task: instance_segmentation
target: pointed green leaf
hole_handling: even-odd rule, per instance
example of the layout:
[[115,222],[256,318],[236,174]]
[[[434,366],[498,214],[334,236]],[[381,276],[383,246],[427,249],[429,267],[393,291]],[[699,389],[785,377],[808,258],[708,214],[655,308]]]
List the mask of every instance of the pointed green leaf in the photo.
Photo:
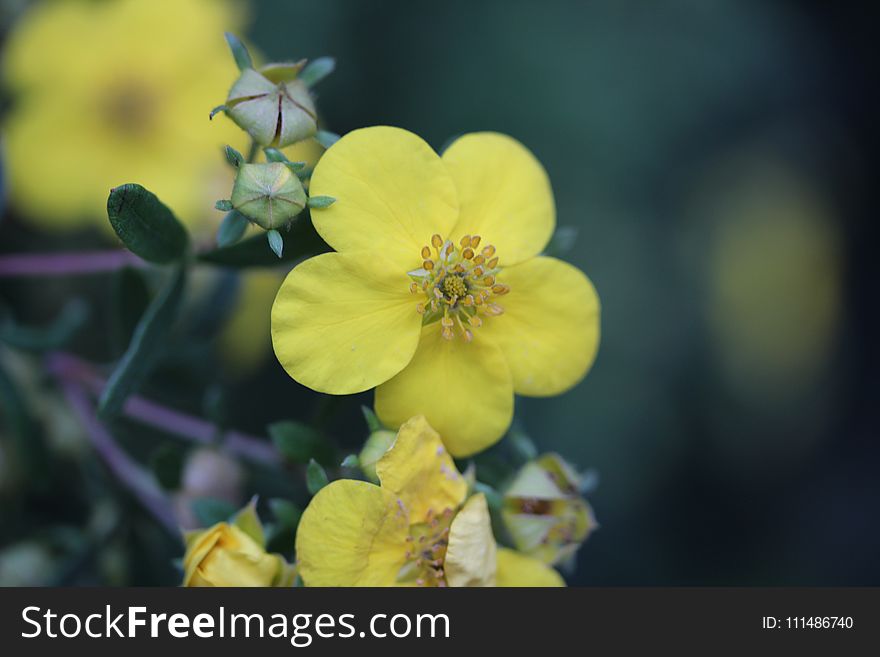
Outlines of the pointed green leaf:
[[105,418],[114,416],[120,412],[128,396],[137,390],[149,373],[158,352],[165,343],[172,324],[176,317],[185,284],[186,272],[184,266],[178,266],[157,296],[153,299],[136,328],[130,344],[105,386],[101,396],[98,409],[101,416]]
[[267,428],[270,437],[278,450],[287,461],[302,464],[308,463],[310,459],[315,459],[320,462],[329,465],[334,462],[334,450],[318,431],[308,425],[294,421],[282,421],[271,424]]
[[361,405],[361,409],[370,433],[382,430],[384,427],[372,409],[365,405]]
[[359,468],[360,464],[357,454],[350,454],[341,462],[341,467],[350,469]]
[[216,239],[218,247],[224,247],[238,242],[245,233],[250,222],[243,215],[233,209],[223,219],[218,230]]
[[329,148],[340,139],[339,135],[335,133],[323,130],[318,130],[314,138],[325,148]]
[[313,459],[309,463],[306,469],[306,482],[308,491],[314,495],[330,482],[323,467]]
[[281,162],[285,163],[289,161],[285,154],[280,150],[272,147],[264,148],[264,153],[267,161],[272,162]]
[[328,207],[333,204],[337,200],[333,197],[327,196],[313,196],[308,198],[308,206],[311,208],[324,208]]
[[226,32],[224,35],[231,51],[237,66],[242,71],[253,67],[252,61],[249,52],[241,40],[232,33]]
[[221,112],[226,112],[229,108],[227,105],[224,104],[214,107],[209,114],[209,120],[212,120],[215,115]]
[[321,57],[309,62],[298,76],[298,79],[309,87],[313,86],[332,73],[335,68],[335,59],[331,57]]
[[287,500],[275,498],[268,501],[268,505],[272,511],[275,520],[269,529],[266,548],[270,552],[275,552],[287,555],[292,554],[294,550],[296,532],[302,513],[301,509]]
[[227,160],[233,167],[239,168],[245,162],[244,158],[241,153],[232,147],[227,145],[224,152]]
[[253,539],[260,546],[265,547],[266,540],[263,525],[256,511],[257,499],[255,495],[247,505],[236,514],[233,519],[233,524]]
[[186,252],[189,239],[186,230],[169,209],[153,194],[140,185],[130,183],[112,189],[107,203],[108,215],[110,222],[118,236],[128,249],[142,258],[151,262],[163,264],[182,259]]
[[227,501],[208,497],[195,499],[192,503],[191,507],[201,527],[209,527],[220,522],[226,522],[235,514],[237,510],[235,506]]
[[267,239],[270,247],[277,257],[281,258],[283,254],[284,244],[283,238],[278,231],[273,229],[274,230],[267,231]]

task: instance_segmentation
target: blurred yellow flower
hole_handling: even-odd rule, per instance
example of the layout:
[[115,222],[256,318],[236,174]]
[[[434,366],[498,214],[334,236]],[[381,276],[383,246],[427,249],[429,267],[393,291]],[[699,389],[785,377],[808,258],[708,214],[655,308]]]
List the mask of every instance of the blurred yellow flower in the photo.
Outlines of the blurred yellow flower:
[[241,5],[221,0],[118,0],[112,1],[62,0],[35,4],[11,33],[3,57],[3,75],[15,98],[4,128],[11,200],[30,218],[46,228],[107,225],[105,206],[109,188],[124,182],[139,182],[154,192],[189,226],[204,220],[217,221],[212,200],[227,193],[232,176],[220,153],[225,142],[245,149],[248,139],[230,120],[208,121],[208,112],[238,74],[224,42],[223,31],[242,28]]
[[497,553],[496,587],[562,587],[566,584],[557,571],[534,558],[527,556],[508,548],[499,547]]
[[295,578],[295,570],[279,555],[266,553],[264,548],[253,537],[237,526],[222,522],[208,529],[189,533],[186,538],[186,552],[184,558],[184,573],[183,585],[187,587],[291,587]]
[[487,504],[484,495],[467,496],[467,485],[443,446],[440,437],[421,415],[402,425],[393,446],[375,463],[381,486],[354,480],[336,480],[320,490],[303,513],[297,532],[296,547],[298,570],[306,586],[489,586],[494,584],[496,572],[496,551]]
[[420,137],[398,128],[376,127],[350,132],[325,153],[312,175],[311,194],[335,197],[335,204],[312,212],[312,221],[324,240],[338,251],[307,260],[288,274],[271,312],[273,344],[278,359],[292,377],[312,389],[331,394],[349,394],[376,387],[376,412],[386,425],[396,427],[415,414],[424,414],[443,436],[450,453],[459,457],[476,453],[501,438],[512,419],[514,392],[535,397],[558,394],[577,384],[593,363],[599,340],[599,302],[592,284],[580,270],[557,259],[540,256],[555,227],[555,207],[549,180],[541,164],[519,142],[498,133],[475,133],[457,139],[440,158]]

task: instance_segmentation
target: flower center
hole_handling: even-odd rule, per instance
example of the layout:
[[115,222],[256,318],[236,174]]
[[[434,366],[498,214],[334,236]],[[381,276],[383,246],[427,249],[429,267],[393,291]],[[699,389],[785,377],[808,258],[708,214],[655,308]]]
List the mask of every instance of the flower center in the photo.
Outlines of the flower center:
[[423,315],[424,326],[440,320],[442,337],[451,341],[458,333],[467,343],[473,339],[472,329],[482,326],[482,315],[495,316],[502,314],[503,310],[496,298],[509,292],[511,288],[497,282],[496,278],[501,271],[494,246],[488,244],[478,251],[481,240],[479,235],[463,237],[457,246],[450,240],[444,240],[436,233],[431,239],[431,246],[425,246],[421,248],[422,267],[407,273],[412,280],[410,289],[413,294],[423,294],[426,300],[417,303],[417,312]]
[[436,514],[430,510],[426,522],[410,525],[410,534],[407,538],[406,560],[397,577],[399,583],[413,583],[417,586],[426,587],[446,587],[445,573],[443,568],[447,549],[450,527],[454,513],[451,508],[446,508],[442,513]]
[[133,80],[120,80],[106,87],[99,99],[99,112],[106,125],[116,132],[126,136],[143,136],[155,128],[155,120],[158,107],[158,100],[155,93],[145,85]]

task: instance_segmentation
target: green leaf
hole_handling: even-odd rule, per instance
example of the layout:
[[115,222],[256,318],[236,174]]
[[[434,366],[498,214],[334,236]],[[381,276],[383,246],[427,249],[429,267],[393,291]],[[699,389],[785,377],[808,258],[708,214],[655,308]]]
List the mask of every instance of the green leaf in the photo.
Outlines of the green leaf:
[[316,132],[315,138],[325,149],[330,147],[340,139],[339,135],[335,133],[323,130],[320,130]]
[[328,207],[333,204],[337,200],[333,197],[327,196],[313,196],[308,198],[308,206],[311,208],[324,208]]
[[294,504],[284,499],[275,498],[267,501],[275,519],[270,528],[266,547],[267,551],[285,554],[291,554],[294,549],[296,531],[302,514],[301,509]]
[[362,405],[361,408],[363,414],[370,433],[373,433],[384,428],[381,422],[378,418],[373,410],[366,405]]
[[285,154],[280,150],[272,147],[264,148],[264,153],[266,158],[268,162],[280,162],[285,163],[289,161]]
[[215,209],[226,212],[234,211],[234,207],[231,200],[226,199],[222,199],[215,202]]
[[87,321],[89,314],[89,308],[82,299],[71,299],[65,305],[55,320],[47,326],[41,327],[30,327],[18,325],[10,316],[5,316],[0,323],[0,341],[14,348],[28,351],[39,352],[56,349],[66,344]]
[[255,495],[248,504],[236,514],[232,523],[253,539],[260,546],[265,547],[266,539],[263,525],[256,511],[257,498]]
[[233,210],[224,216],[217,233],[216,240],[219,247],[224,247],[234,244],[240,240],[246,231],[250,221],[239,212]]
[[186,276],[186,269],[182,265],[177,267],[158,295],[153,299],[136,328],[128,348],[110,377],[102,393],[98,407],[99,415],[104,418],[112,417],[120,412],[127,397],[137,389],[148,375],[158,352],[164,345],[177,312],[183,292]]
[[183,258],[186,252],[189,239],[186,230],[169,209],[153,194],[138,184],[129,183],[112,189],[107,203],[108,215],[110,222],[118,236],[128,249],[145,260],[161,264],[168,263]]
[[228,521],[237,511],[236,507],[227,501],[208,497],[195,499],[190,506],[201,527],[209,527],[220,522]]
[[252,61],[249,52],[241,40],[232,33],[226,32],[224,35],[231,51],[237,66],[242,71],[253,67]]
[[313,459],[309,463],[306,469],[306,482],[308,491],[314,495],[329,483],[327,475],[323,467]]
[[[262,234],[243,239],[235,244],[203,253],[197,257],[201,262],[230,267],[257,267],[278,266],[279,260],[266,246],[266,239]],[[286,232],[285,247],[282,262],[292,262],[321,253],[327,252],[329,248],[315,231],[311,221],[303,213],[290,224],[290,229]]]
[[224,104],[214,107],[209,114],[209,120],[212,120],[215,115],[221,112],[226,112],[229,108],[227,105]]
[[305,424],[294,421],[282,421],[268,425],[267,430],[269,435],[279,452],[290,462],[302,464],[308,463],[311,458],[328,465],[334,462],[334,450],[321,435],[317,430]]
[[270,247],[279,259],[283,256],[284,243],[282,235],[275,229],[267,231],[266,236]]
[[355,454],[350,454],[340,463],[341,467],[350,469],[359,468],[360,464],[358,456]]
[[114,355],[122,354],[130,342],[137,325],[150,303],[151,295],[146,279],[139,270],[131,267],[125,267],[114,273],[111,289],[111,328],[110,333],[113,351]]
[[298,79],[308,86],[313,86],[333,72],[336,64],[334,58],[330,57],[320,57],[308,63],[299,75]]
[[162,488],[169,491],[173,491],[179,489],[183,470],[184,459],[181,450],[170,444],[165,444],[156,449],[150,456],[150,467]]
[[241,153],[232,147],[226,144],[225,149],[225,155],[228,162],[234,167],[238,168],[245,163],[244,158]]

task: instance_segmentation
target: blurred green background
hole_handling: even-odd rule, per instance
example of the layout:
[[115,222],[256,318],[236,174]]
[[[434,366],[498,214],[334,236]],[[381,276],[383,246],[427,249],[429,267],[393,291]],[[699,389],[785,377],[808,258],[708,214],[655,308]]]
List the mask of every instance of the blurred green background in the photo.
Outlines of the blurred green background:
[[[505,131],[529,146],[550,173],[564,236],[577,238],[564,256],[590,275],[602,300],[602,340],[596,365],[583,383],[557,399],[518,399],[518,420],[542,451],[554,450],[599,474],[600,484],[590,498],[601,527],[581,549],[571,585],[880,584],[880,554],[876,275],[870,160],[876,115],[876,70],[870,12],[858,3],[730,1],[410,1],[266,0],[250,3],[247,38],[269,58],[336,56],[338,70],[317,89],[324,126],[340,134],[364,125],[391,124],[417,132],[438,149],[454,135],[477,130]],[[76,468],[58,467],[50,482],[0,484],[2,560],[15,557],[50,582],[174,584],[177,576],[169,562],[180,550],[113,486],[96,463],[58,436],[72,423],[37,412],[38,433],[55,449],[70,449]],[[358,408],[370,395],[341,400],[332,410],[288,378],[270,355],[244,375],[218,364],[216,326],[192,322],[178,334],[144,393],[179,409],[221,415],[223,424],[263,435],[267,423],[286,418],[317,419],[349,451],[365,438]],[[98,363],[118,355],[106,341],[108,282],[103,276],[72,279],[0,278],[0,300],[21,322],[44,323],[74,294],[92,306],[88,327],[70,349]],[[62,234],[35,228],[12,198],[0,227],[2,253],[111,246],[107,232],[88,228]],[[128,449],[147,460],[157,439],[142,427],[124,422],[118,430]],[[36,362],[15,357],[15,369],[39,391],[48,385]],[[6,30],[13,30],[27,3],[2,3]],[[283,489],[251,470],[243,491]],[[107,505],[107,534],[95,533],[95,498]],[[16,93],[7,90],[3,108],[13,112]]]

